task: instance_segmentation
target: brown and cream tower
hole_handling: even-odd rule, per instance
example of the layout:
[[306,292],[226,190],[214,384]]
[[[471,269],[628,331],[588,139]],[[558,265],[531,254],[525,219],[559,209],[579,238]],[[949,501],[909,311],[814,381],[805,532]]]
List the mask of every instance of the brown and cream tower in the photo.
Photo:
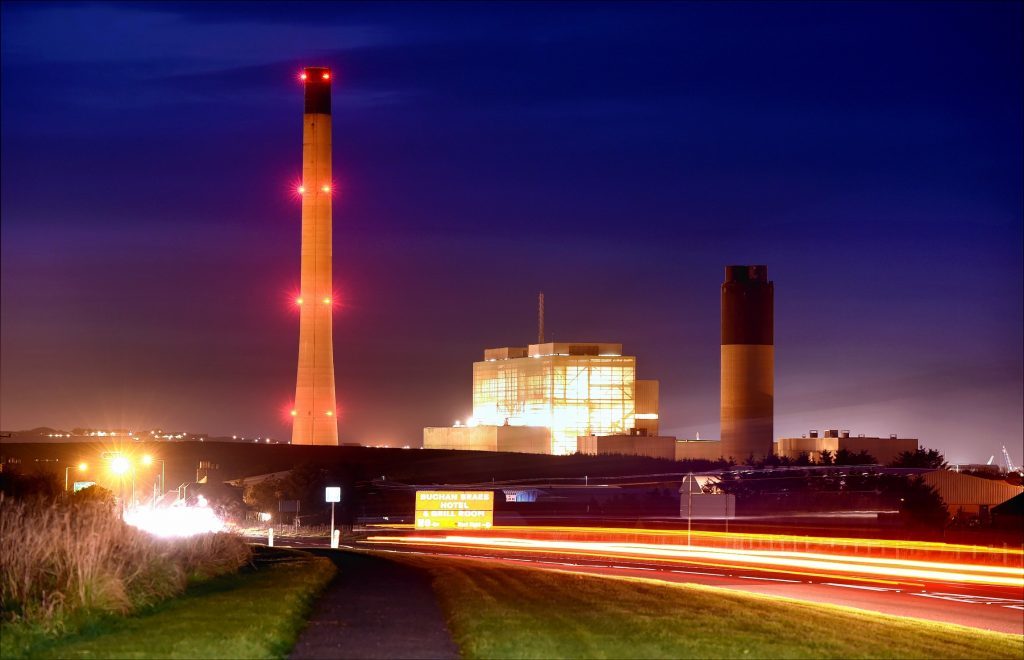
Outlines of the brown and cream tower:
[[727,266],[721,296],[721,455],[741,463],[751,457],[761,459],[773,453],[773,396],[774,362],[773,312],[774,284],[768,280],[767,267],[763,265],[748,266]]
[[292,444],[307,445],[338,445],[338,439],[333,355],[332,316],[334,307],[332,271],[332,199],[333,189],[331,151],[331,74],[328,68],[310,67],[304,69],[300,77],[304,85],[303,148],[302,180],[298,189],[302,206],[301,251],[301,290],[297,302],[300,308],[300,324],[297,380],[293,416]]

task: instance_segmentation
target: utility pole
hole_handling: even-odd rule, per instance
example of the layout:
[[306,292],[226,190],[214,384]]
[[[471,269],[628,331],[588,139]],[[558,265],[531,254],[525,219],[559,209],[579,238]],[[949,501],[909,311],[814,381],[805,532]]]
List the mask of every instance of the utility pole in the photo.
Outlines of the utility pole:
[[693,474],[691,471],[687,477],[688,507],[687,512],[688,516],[687,537],[687,545],[692,547],[692,541],[691,537],[692,531],[692,496]]

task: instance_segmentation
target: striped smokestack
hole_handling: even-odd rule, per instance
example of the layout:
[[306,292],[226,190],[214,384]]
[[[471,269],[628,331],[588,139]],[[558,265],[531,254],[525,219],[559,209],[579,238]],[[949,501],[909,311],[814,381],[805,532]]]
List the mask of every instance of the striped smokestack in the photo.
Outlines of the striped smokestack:
[[722,293],[721,320],[721,439],[722,455],[742,463],[750,457],[763,458],[771,454],[773,445],[773,395],[774,361],[773,312],[774,284],[768,280],[766,265],[750,266],[726,266]]

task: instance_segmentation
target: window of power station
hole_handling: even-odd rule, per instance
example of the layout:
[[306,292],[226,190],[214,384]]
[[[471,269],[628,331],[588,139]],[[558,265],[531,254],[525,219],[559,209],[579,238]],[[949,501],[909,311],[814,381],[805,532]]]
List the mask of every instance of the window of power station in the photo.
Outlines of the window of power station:
[[548,356],[479,362],[474,364],[473,415],[479,424],[541,426],[551,428],[553,454],[575,453],[577,435],[626,433],[635,426],[635,358],[630,356],[577,356],[553,355]]

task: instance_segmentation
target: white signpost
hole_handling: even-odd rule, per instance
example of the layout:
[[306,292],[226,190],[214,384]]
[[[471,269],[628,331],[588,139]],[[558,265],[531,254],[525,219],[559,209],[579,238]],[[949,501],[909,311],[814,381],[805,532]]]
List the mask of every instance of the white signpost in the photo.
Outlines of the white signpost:
[[335,528],[335,503],[341,502],[341,487],[326,487],[325,496],[325,501],[331,503],[330,545],[334,549],[339,548],[340,535]]

